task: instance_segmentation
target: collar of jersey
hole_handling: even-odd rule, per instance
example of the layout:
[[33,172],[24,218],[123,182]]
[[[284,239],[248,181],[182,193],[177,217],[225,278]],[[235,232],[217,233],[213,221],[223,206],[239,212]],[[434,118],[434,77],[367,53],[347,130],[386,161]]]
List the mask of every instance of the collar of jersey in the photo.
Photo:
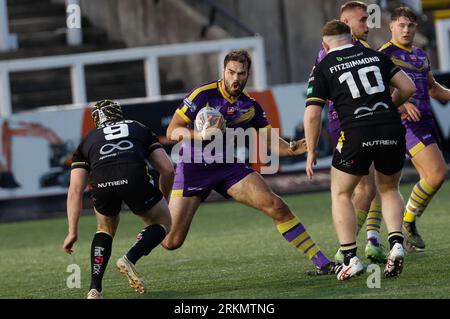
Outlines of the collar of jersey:
[[332,52],[345,49],[355,46],[352,44],[347,44],[337,47],[334,48],[329,51],[328,54],[330,54]]
[[218,87],[219,91],[223,97],[224,98],[229,102],[232,104],[236,102],[239,99],[240,95],[234,98],[230,96],[224,91],[222,87],[222,83],[223,79],[222,79],[218,81]]
[[412,47],[410,48],[409,48],[398,43],[392,40],[390,42],[396,46],[410,53],[414,50],[413,49]]
[[360,42],[364,47],[369,48],[370,48],[370,46],[366,40],[360,39],[356,37],[351,38],[354,40],[352,42],[355,46],[357,42]]

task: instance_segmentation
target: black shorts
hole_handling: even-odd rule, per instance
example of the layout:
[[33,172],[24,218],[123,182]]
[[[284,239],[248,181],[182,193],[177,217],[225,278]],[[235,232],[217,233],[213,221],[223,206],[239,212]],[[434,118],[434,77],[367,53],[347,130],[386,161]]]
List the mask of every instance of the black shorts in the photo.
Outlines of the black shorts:
[[94,170],[91,175],[93,205],[98,212],[106,216],[114,216],[120,213],[122,202],[125,202],[131,211],[136,214],[142,214],[146,212],[159,202],[163,197],[161,191],[154,184],[155,182],[148,171],[148,167],[144,164],[125,164],[120,164],[112,165]]
[[385,175],[392,175],[398,172],[403,168],[405,157],[406,148],[405,137],[405,128],[400,124],[391,124],[387,125],[377,125],[353,128],[345,130],[339,139],[333,157],[332,166],[346,173],[354,175],[368,175],[371,164],[374,163],[375,169]]

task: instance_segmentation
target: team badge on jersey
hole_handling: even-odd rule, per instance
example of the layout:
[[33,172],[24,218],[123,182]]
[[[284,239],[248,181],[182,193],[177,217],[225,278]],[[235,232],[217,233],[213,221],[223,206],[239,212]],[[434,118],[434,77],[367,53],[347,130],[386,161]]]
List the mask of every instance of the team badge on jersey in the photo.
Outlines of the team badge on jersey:
[[226,114],[231,116],[234,115],[236,110],[234,106],[230,105],[227,108]]

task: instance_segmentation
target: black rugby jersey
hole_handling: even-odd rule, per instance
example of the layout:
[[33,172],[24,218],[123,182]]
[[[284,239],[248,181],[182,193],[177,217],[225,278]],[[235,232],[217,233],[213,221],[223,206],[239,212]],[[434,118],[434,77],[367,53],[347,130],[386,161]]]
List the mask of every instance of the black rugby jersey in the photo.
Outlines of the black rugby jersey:
[[318,105],[323,106],[327,100],[333,101],[342,129],[362,126],[395,123],[400,123],[400,116],[397,109],[393,104],[390,92],[390,79],[400,70],[386,55],[368,48],[348,44],[330,51],[327,55],[315,68],[309,80],[306,105]]
[[144,164],[152,151],[163,146],[158,141],[157,137],[149,128],[138,122],[133,120],[122,120],[107,123],[103,127],[94,129],[84,138],[78,147],[73,156],[72,168],[82,168],[90,170],[113,164],[126,163],[140,163]]

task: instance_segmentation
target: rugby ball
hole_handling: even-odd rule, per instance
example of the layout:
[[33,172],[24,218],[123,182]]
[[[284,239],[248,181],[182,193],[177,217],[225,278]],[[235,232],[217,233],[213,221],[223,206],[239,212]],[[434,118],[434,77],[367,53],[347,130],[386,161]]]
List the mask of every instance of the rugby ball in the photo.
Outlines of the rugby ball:
[[[201,109],[196,116],[194,123],[195,130],[199,132],[203,131],[203,130],[215,125],[222,119],[223,123],[223,124],[220,128],[222,132],[225,130],[225,121],[223,115],[216,109],[212,107],[208,106],[206,106]],[[205,126],[206,123],[206,128]]]

